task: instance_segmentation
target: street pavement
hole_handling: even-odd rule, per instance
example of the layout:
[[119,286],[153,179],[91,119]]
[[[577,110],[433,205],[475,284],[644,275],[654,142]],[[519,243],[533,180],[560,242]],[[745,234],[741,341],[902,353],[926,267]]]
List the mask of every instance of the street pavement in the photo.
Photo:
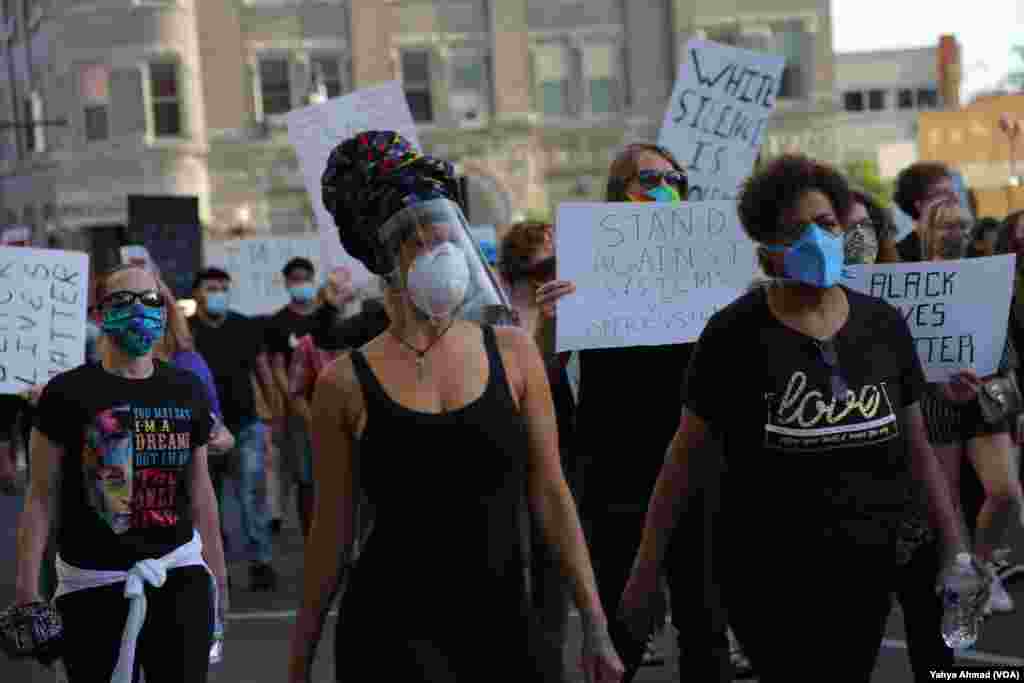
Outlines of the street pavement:
[[[275,594],[253,593],[247,590],[247,565],[238,551],[237,512],[229,502],[224,513],[233,545],[229,552],[230,569],[234,586],[224,662],[212,668],[210,683],[283,683],[286,679],[290,634],[301,592],[302,540],[294,520],[289,521],[278,540],[276,565],[281,575],[281,587]],[[1015,613],[993,617],[986,622],[977,649],[962,663],[970,665],[1024,666],[1024,581],[1024,576],[1009,588],[1022,608]],[[872,683],[892,683],[912,681],[902,633],[902,620],[898,609],[894,609]],[[7,605],[13,597],[16,519],[21,499],[0,496],[0,605]],[[686,663],[676,656],[672,629],[668,627],[658,643],[669,658],[665,665],[643,668],[636,683],[663,683],[680,680],[696,680],[686,675]],[[0,657],[0,683],[54,683],[55,675],[33,664],[15,664]],[[313,679],[315,683],[334,682],[333,616],[321,644]],[[827,672],[800,672],[801,654],[800,643],[797,639],[792,646],[794,681],[828,681]],[[566,652],[566,662],[575,673],[573,683],[583,681],[576,662],[579,651],[578,621],[574,618],[571,640]],[[1011,537],[1017,559],[1024,561],[1024,530],[1013,529]],[[483,604],[479,622],[467,628],[486,628],[489,617]],[[758,555],[752,552],[750,579],[756,582]],[[829,610],[829,595],[816,596],[822,610]],[[386,660],[380,663],[380,681],[388,680]],[[807,628],[816,628],[818,621],[813,614],[808,614]],[[500,662],[496,662],[495,680],[501,680]]]

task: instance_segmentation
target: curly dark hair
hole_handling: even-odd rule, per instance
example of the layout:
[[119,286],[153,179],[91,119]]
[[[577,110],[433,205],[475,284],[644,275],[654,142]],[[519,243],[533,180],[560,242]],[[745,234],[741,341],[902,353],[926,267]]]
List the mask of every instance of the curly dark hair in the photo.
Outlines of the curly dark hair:
[[384,276],[392,274],[396,266],[394,252],[379,238],[379,230],[394,214],[414,204],[439,198],[457,200],[459,191],[453,165],[448,161],[422,155],[414,149],[408,140],[393,131],[367,131],[342,142],[331,153],[321,180],[323,202],[339,230],[340,241],[347,252],[365,265],[370,272]]
[[920,219],[920,213],[915,204],[925,197],[930,187],[936,182],[948,177],[952,177],[949,167],[941,163],[935,162],[918,162],[904,169],[898,174],[893,199],[897,206],[906,214],[916,221]]
[[740,195],[738,206],[739,217],[745,231],[752,240],[759,243],[773,242],[779,235],[781,218],[784,213],[792,208],[809,191],[820,191],[829,199],[838,218],[846,216],[849,212],[852,200],[851,191],[843,175],[828,165],[802,155],[789,154],[779,157],[767,163],[762,169],[747,180]]

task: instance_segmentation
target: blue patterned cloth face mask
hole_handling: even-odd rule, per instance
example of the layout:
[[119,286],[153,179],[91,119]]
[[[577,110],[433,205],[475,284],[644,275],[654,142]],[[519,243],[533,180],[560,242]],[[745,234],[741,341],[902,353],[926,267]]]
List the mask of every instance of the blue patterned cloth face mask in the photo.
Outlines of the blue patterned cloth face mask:
[[818,288],[826,289],[836,285],[842,276],[845,259],[843,236],[832,234],[816,224],[811,224],[796,242],[787,246],[777,246],[763,245],[766,250],[775,253],[784,253],[784,273],[787,278]]
[[166,310],[162,308],[152,308],[139,303],[134,303],[128,306],[112,308],[104,312],[102,331],[111,338],[123,352],[134,357],[141,357],[150,352],[157,341],[163,336],[166,325]]
[[288,288],[289,295],[293,302],[301,304],[305,304],[310,302],[316,297],[316,288],[311,284],[306,284],[304,285],[299,285]]

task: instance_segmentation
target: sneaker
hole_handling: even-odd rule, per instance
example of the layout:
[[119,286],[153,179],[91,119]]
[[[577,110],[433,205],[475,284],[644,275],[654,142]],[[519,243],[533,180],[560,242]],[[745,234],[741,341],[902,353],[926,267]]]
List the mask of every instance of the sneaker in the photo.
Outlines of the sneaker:
[[253,591],[276,591],[278,580],[277,574],[273,567],[269,564],[261,563],[255,563],[250,566],[250,589]]
[[1005,613],[1012,612],[1015,607],[1013,599],[1006,590],[999,576],[993,575],[989,599],[984,611],[987,613]]
[[642,659],[641,666],[662,666],[665,662],[665,657],[660,651],[656,644],[653,636],[648,638],[645,651]]
[[1001,580],[1004,585],[1024,575],[1024,564],[1016,563],[1011,560],[1010,556],[1012,552],[1011,548],[1000,548],[994,552],[993,557],[992,566],[997,577]]

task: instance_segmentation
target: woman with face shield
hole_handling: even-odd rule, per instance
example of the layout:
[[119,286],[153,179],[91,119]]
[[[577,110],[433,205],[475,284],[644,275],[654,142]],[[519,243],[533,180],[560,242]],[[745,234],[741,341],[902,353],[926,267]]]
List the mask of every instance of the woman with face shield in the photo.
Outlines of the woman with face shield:
[[[306,549],[304,598],[293,638],[290,681],[308,682],[313,654],[342,571],[348,568],[357,527],[354,512],[361,490],[375,507],[374,529],[348,579],[336,632],[337,681],[377,680],[384,661],[389,679],[423,681],[550,680],[534,658],[536,636],[526,583],[520,498],[524,490],[572,584],[583,623],[583,655],[589,681],[619,681],[621,666],[612,647],[575,507],[560,466],[554,413],[544,365],[533,341],[519,328],[486,324],[508,316],[507,300],[495,285],[454,199],[457,189],[450,163],[418,154],[404,138],[392,132],[364,132],[334,149],[323,177],[323,200],[338,225],[342,247],[385,281],[390,321],[387,331],[359,349],[342,355],[318,377],[313,400],[314,477],[318,485],[312,530]],[[488,612],[488,628],[479,628],[481,609]]]
[[[947,473],[955,499],[959,505],[961,485],[961,467],[965,457],[972,464],[984,491],[984,501],[977,515],[974,543],[976,555],[994,578],[986,611],[1007,612],[1014,610],[1014,603],[995,571],[994,554],[1001,545],[1011,520],[1017,519],[1022,503],[1022,489],[1014,457],[1009,422],[1005,419],[990,421],[984,416],[979,397],[983,380],[969,371],[963,375],[967,382],[931,383],[921,400],[930,440]],[[970,236],[970,219],[955,202],[941,202],[928,209],[921,239],[924,259],[934,261],[964,259]],[[1000,367],[1001,372],[1011,371],[1019,365],[1010,334]]]

